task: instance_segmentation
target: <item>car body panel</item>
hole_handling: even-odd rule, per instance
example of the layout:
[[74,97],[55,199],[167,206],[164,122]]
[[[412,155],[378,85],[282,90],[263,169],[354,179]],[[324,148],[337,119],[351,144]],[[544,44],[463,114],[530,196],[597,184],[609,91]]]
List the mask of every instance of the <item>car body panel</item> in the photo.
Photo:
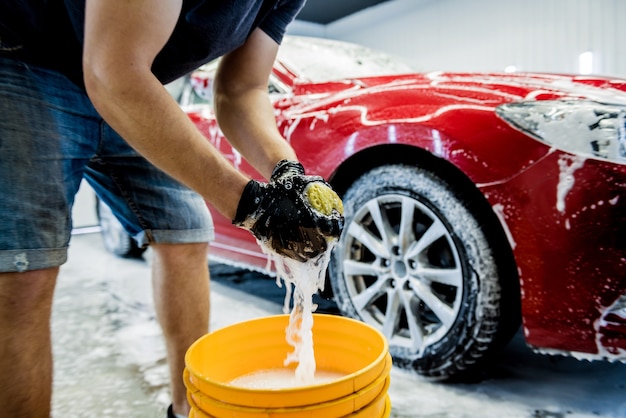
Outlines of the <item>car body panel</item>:
[[[624,331],[621,327],[621,343],[606,341],[616,336],[606,330],[605,319],[609,309],[622,298],[626,287],[626,202],[623,197],[626,184],[626,172],[623,166],[616,166],[611,170],[597,160],[583,160],[564,153],[552,152],[528,170],[502,185],[486,187],[483,191],[507,226],[521,281],[524,330],[527,342],[532,346],[575,353],[582,358],[586,353],[608,358],[623,358]],[[574,182],[566,193],[560,193],[569,178]]]

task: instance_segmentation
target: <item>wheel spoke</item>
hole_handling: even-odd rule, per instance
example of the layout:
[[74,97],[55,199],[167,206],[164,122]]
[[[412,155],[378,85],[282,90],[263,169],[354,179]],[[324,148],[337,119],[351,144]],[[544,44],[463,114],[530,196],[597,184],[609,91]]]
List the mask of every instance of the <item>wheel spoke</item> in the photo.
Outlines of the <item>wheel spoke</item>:
[[388,249],[380,239],[379,239],[361,225],[356,223],[351,223],[348,229],[348,234],[368,248],[372,253],[378,257],[385,258],[389,256]]
[[422,236],[412,245],[407,254],[407,257],[415,257],[423,251],[440,238],[446,235],[447,231],[445,227],[441,221],[436,218],[434,221]]
[[455,319],[455,314],[454,310],[442,301],[424,284],[418,280],[411,280],[412,287],[416,294],[421,300],[424,303],[429,307],[441,322],[447,327],[453,323]]
[[367,207],[378,230],[381,235],[383,245],[388,249],[391,245],[393,239],[396,235],[395,231],[391,227],[385,215],[381,210],[378,200],[375,200],[368,202]]
[[396,329],[399,316],[400,300],[399,293],[397,289],[389,289],[387,292],[388,297],[384,320],[382,328],[382,332],[385,337],[390,341],[393,336]]
[[346,276],[377,276],[383,273],[383,269],[371,263],[366,263],[353,260],[345,260],[343,265],[344,267],[344,271]]
[[383,290],[384,285],[386,284],[386,280],[382,279],[378,279],[375,283],[368,287],[358,294],[352,296],[352,300],[353,304],[357,311],[361,311],[365,309],[369,306],[383,294],[385,290]]
[[413,229],[413,219],[415,208],[412,199],[403,196],[402,201],[402,207],[400,228],[399,232],[400,240],[400,244],[404,250],[406,248],[415,240]]
[[407,319],[410,334],[411,348],[413,352],[416,352],[422,347],[424,335],[421,328],[418,324],[418,318],[414,314],[411,308],[411,299],[413,295],[412,292],[404,291],[402,293],[402,301]]
[[438,283],[451,286],[458,288],[462,286],[463,278],[461,269],[457,267],[453,268],[419,268],[418,273],[420,277],[427,280],[431,282]]

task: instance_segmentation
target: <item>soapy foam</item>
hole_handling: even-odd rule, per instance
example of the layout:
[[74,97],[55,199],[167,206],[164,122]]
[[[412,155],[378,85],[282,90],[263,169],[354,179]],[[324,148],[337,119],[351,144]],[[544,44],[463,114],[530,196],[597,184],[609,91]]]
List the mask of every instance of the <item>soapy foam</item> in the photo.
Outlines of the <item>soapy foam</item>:
[[316,363],[314,354],[312,329],[313,325],[313,313],[317,307],[312,301],[313,294],[324,287],[326,269],[330,259],[330,254],[336,243],[335,240],[328,243],[328,249],[323,253],[312,259],[302,262],[278,255],[262,242],[259,243],[264,253],[268,255],[268,264],[273,262],[277,273],[277,284],[281,287],[281,279],[285,283],[286,291],[285,303],[283,309],[284,313],[289,313],[289,303],[293,295],[293,307],[291,311],[289,324],[286,330],[286,340],[294,348],[293,352],[287,354],[284,365],[287,366],[293,363],[298,363],[295,372],[294,385],[310,385],[315,382],[316,374]]
[[[271,369],[256,371],[239,377],[230,382],[231,385],[243,388],[252,389],[284,389],[302,386],[297,380],[293,369],[283,368],[279,369]],[[344,374],[336,372],[319,370],[315,372],[314,378],[311,384],[315,385],[327,383],[345,376]]]

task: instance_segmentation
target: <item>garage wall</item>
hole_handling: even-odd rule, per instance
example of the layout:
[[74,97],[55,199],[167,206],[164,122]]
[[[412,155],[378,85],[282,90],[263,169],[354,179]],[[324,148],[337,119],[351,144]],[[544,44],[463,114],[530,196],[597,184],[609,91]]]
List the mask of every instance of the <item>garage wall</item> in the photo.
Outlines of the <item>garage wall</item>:
[[592,73],[626,77],[626,55],[621,47],[622,40],[626,39],[626,0],[393,0],[324,26],[298,23],[292,29],[298,33],[356,42],[400,56],[420,71],[442,70],[463,71],[500,71],[514,67],[519,71],[580,72],[579,55],[588,51],[592,52]]

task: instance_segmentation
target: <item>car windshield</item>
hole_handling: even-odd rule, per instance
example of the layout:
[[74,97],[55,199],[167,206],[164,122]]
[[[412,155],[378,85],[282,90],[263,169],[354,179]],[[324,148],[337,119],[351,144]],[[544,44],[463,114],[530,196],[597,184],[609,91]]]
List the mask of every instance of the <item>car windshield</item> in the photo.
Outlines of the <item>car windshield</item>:
[[299,78],[314,82],[321,82],[342,79],[407,73],[414,72],[412,68],[397,58],[382,52],[373,50],[356,44],[325,39],[294,36],[286,36],[283,41],[279,50],[278,58],[284,65],[297,74]]

